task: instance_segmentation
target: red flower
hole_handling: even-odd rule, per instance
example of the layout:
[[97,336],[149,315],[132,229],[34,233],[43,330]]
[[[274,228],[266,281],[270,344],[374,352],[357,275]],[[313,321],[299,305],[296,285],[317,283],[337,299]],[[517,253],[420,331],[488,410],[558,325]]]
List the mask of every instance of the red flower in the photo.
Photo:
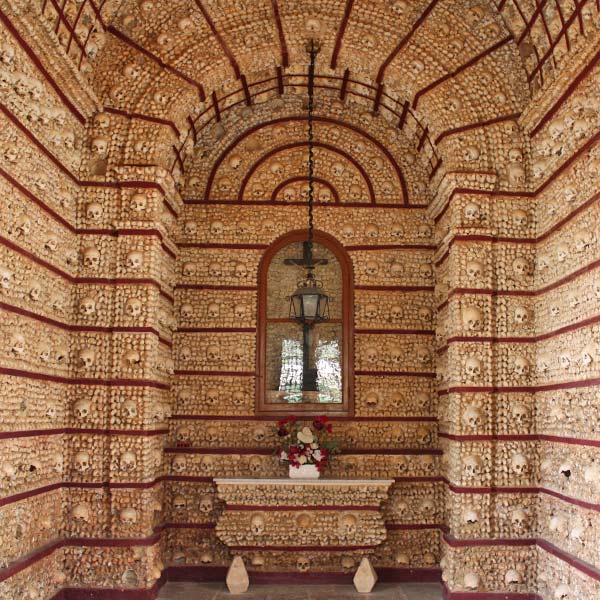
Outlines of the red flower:
[[326,426],[326,429],[327,433],[332,433],[332,426],[329,422]]
[[280,425],[277,433],[279,437],[284,437],[288,435],[289,435],[289,431],[284,427]]

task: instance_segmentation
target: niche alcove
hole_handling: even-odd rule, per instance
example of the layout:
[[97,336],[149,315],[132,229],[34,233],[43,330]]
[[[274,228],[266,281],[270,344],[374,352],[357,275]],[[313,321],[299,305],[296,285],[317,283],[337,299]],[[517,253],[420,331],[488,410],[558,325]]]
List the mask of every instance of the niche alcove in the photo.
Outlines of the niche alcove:
[[258,289],[256,379],[257,414],[268,415],[291,413],[349,416],[353,409],[353,284],[351,260],[341,244],[332,236],[323,232],[315,232],[313,254],[319,263],[315,275],[327,291],[329,302],[326,320],[308,327],[296,322],[290,309],[290,298],[303,274],[303,268],[292,262],[303,254],[307,231],[293,231],[280,237],[269,246],[262,257],[258,271]]

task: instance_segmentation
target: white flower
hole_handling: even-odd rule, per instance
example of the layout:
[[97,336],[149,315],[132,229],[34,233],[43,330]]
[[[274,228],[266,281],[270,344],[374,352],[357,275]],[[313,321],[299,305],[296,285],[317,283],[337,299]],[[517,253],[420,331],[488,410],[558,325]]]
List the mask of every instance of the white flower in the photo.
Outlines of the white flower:
[[310,428],[308,427],[304,427],[297,435],[298,440],[303,443],[306,444],[312,444],[314,440],[314,436]]
[[298,462],[301,464],[305,464],[307,462],[307,458],[303,455],[302,455],[298,458]]
[[321,450],[316,450],[313,454],[313,456],[314,460],[318,462],[322,459],[322,455]]
[[311,445],[311,448],[316,449],[320,448],[319,447],[319,444],[317,442],[313,442]]
[[283,461],[288,460],[288,456],[286,452],[282,450],[279,457],[281,461]]

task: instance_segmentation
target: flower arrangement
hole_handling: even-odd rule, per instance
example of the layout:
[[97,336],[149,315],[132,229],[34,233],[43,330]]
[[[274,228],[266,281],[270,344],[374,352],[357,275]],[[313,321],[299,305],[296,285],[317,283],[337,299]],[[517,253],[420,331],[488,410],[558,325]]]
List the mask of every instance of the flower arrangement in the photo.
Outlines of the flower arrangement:
[[327,438],[332,432],[332,425],[326,416],[320,416],[315,418],[310,426],[303,425],[296,416],[291,416],[277,423],[277,434],[281,440],[281,446],[277,449],[278,460],[298,469],[303,465],[314,465],[320,473],[327,465],[329,457],[338,451],[338,442]]

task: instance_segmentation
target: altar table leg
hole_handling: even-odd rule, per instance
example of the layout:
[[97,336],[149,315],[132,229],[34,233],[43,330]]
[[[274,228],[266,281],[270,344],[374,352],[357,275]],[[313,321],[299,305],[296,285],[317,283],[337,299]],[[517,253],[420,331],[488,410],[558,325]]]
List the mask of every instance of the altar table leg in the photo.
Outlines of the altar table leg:
[[236,556],[233,560],[229,568],[226,578],[226,583],[230,593],[234,595],[245,593],[249,587],[249,577],[243,560],[240,556]]
[[377,581],[378,577],[369,560],[367,557],[363,557],[354,577],[353,582],[358,593],[370,593],[373,589]]

